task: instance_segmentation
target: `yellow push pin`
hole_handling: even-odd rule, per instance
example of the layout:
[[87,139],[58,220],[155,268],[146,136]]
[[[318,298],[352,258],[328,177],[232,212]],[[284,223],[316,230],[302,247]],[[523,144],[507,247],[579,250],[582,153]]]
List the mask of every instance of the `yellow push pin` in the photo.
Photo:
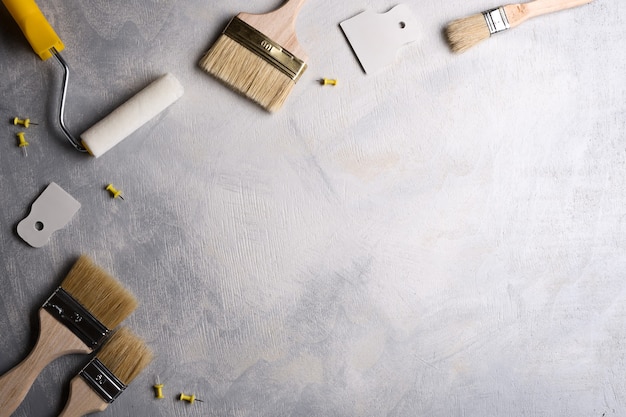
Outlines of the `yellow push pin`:
[[118,197],[123,200],[124,200],[123,195],[122,197],[122,192],[114,187],[113,184],[108,184],[105,189],[105,190],[109,191],[114,199],[118,198]]
[[320,81],[321,84],[324,85],[329,85],[336,86],[337,84],[337,80],[335,79],[322,78]]
[[204,402],[201,400],[196,398],[195,395],[187,395],[183,393],[181,393],[179,397],[180,402],[181,401],[185,401],[191,404],[192,404],[196,401],[200,402]]
[[32,124],[33,125],[37,125],[37,123],[32,123],[29,118],[21,119],[19,117],[15,117],[13,120],[13,124],[16,125],[21,125],[27,128]]
[[27,152],[26,148],[30,145],[29,144],[25,139],[25,135],[24,132],[19,132],[18,134],[17,132],[18,144],[18,148],[19,146],[22,150],[24,156],[26,157],[27,156]]
[[164,397],[162,390],[164,385],[160,382],[159,376],[157,376],[157,381],[155,385],[153,387],[155,391],[155,398],[159,399],[163,399]]

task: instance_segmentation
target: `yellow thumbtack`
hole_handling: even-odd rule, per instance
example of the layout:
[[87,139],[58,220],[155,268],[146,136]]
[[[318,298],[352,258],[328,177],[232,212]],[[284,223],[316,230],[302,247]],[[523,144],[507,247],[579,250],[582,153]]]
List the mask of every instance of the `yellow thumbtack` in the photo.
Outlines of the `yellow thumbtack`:
[[13,120],[13,124],[16,125],[22,125],[26,128],[28,128],[31,124],[33,125],[37,125],[37,123],[32,123],[29,118],[21,119],[19,117],[15,117]]
[[188,402],[191,404],[192,404],[196,401],[200,402],[204,402],[201,400],[196,398],[195,395],[187,395],[183,393],[181,393],[179,397],[179,400]]
[[155,398],[159,399],[163,399],[164,397],[162,390],[164,385],[160,383],[160,380],[158,376],[157,377],[157,381],[155,385],[153,387],[155,391]]
[[109,191],[114,199],[120,197],[123,201],[124,199],[122,195],[122,192],[114,187],[113,184],[108,184],[105,189],[105,190]]
[[335,79],[322,78],[320,81],[321,84],[324,85],[329,85],[336,86],[337,84],[337,80]]
[[29,145],[29,143],[25,140],[25,136],[24,132],[19,132],[18,134],[17,132],[18,142],[18,147],[20,147],[25,157],[27,156],[27,152],[26,147],[30,146]]

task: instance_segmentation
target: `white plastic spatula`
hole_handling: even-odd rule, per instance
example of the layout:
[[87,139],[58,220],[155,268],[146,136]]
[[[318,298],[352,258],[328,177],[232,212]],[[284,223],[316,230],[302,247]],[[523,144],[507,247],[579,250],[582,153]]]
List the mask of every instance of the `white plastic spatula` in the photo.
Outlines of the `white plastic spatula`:
[[24,241],[33,247],[38,248],[44,246],[48,241],[52,233],[64,227],[71,219],[82,205],[68,193],[55,183],[51,182],[48,186],[33,203],[30,212],[27,217],[20,221],[17,226],[17,233]]
[[417,20],[409,6],[405,4],[399,4],[387,12],[382,14],[366,11],[340,23],[342,29],[365,72],[371,75],[394,62],[397,52],[402,46],[415,41],[420,37],[420,33]]

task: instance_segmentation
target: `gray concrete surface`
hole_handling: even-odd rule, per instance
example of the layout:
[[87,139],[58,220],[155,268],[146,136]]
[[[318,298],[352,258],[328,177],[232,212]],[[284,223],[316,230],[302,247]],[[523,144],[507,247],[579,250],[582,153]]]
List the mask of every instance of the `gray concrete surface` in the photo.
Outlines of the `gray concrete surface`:
[[[86,253],[135,292],[142,305],[125,323],[145,339],[157,355],[153,363],[102,416],[430,417],[472,416],[626,416],[626,256],[626,52],[626,2],[599,0],[585,7],[532,20],[459,56],[449,53],[441,32],[448,21],[499,5],[488,1],[410,1],[424,31],[420,41],[401,49],[393,66],[375,75],[364,75],[337,24],[366,9],[383,12],[398,4],[381,1],[308,2],[297,22],[299,40],[310,56],[309,67],[283,109],[271,116],[202,73],[196,64],[232,16],[240,11],[262,13],[277,7],[280,1],[95,1],[41,0],[39,5],[67,46],[63,54],[72,69],[66,119],[70,130],[81,133],[161,73],[173,72],[187,89],[184,97],[160,116],[98,160],[76,152],[65,142],[55,121],[62,72],[56,62],[38,60],[5,9],[0,7],[0,246],[0,374],[17,364],[33,346],[37,332],[36,312],[80,253]],[[51,181],[59,184],[83,205],[70,224],[41,249],[30,248],[16,234],[16,227],[32,202]],[[15,417],[56,417],[67,398],[68,382],[86,361],[74,355],[54,362],[40,375]],[[26,159],[16,146],[12,116],[27,116],[40,124],[27,130],[30,145]],[[206,402],[189,405],[174,400],[178,392],[192,393]],[[165,385],[166,399],[155,400],[151,388],[157,375]],[[112,200],[104,188],[110,182],[123,190],[126,201]],[[319,86],[320,77],[338,78],[337,87]]]

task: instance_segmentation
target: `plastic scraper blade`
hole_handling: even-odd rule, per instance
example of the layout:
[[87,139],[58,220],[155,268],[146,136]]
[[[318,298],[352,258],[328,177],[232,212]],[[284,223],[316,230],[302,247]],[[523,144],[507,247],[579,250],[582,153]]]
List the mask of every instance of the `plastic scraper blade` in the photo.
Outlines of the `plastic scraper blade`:
[[340,23],[341,27],[364,71],[369,74],[374,73],[391,64],[395,59],[398,49],[407,44],[416,41],[420,34],[417,19],[407,4],[399,4],[383,14],[366,11]]
[[52,233],[64,227],[71,219],[82,205],[53,181],[48,186],[33,203],[29,215],[18,223],[17,228],[18,235],[27,243],[33,247],[38,248],[44,246],[48,241]]

